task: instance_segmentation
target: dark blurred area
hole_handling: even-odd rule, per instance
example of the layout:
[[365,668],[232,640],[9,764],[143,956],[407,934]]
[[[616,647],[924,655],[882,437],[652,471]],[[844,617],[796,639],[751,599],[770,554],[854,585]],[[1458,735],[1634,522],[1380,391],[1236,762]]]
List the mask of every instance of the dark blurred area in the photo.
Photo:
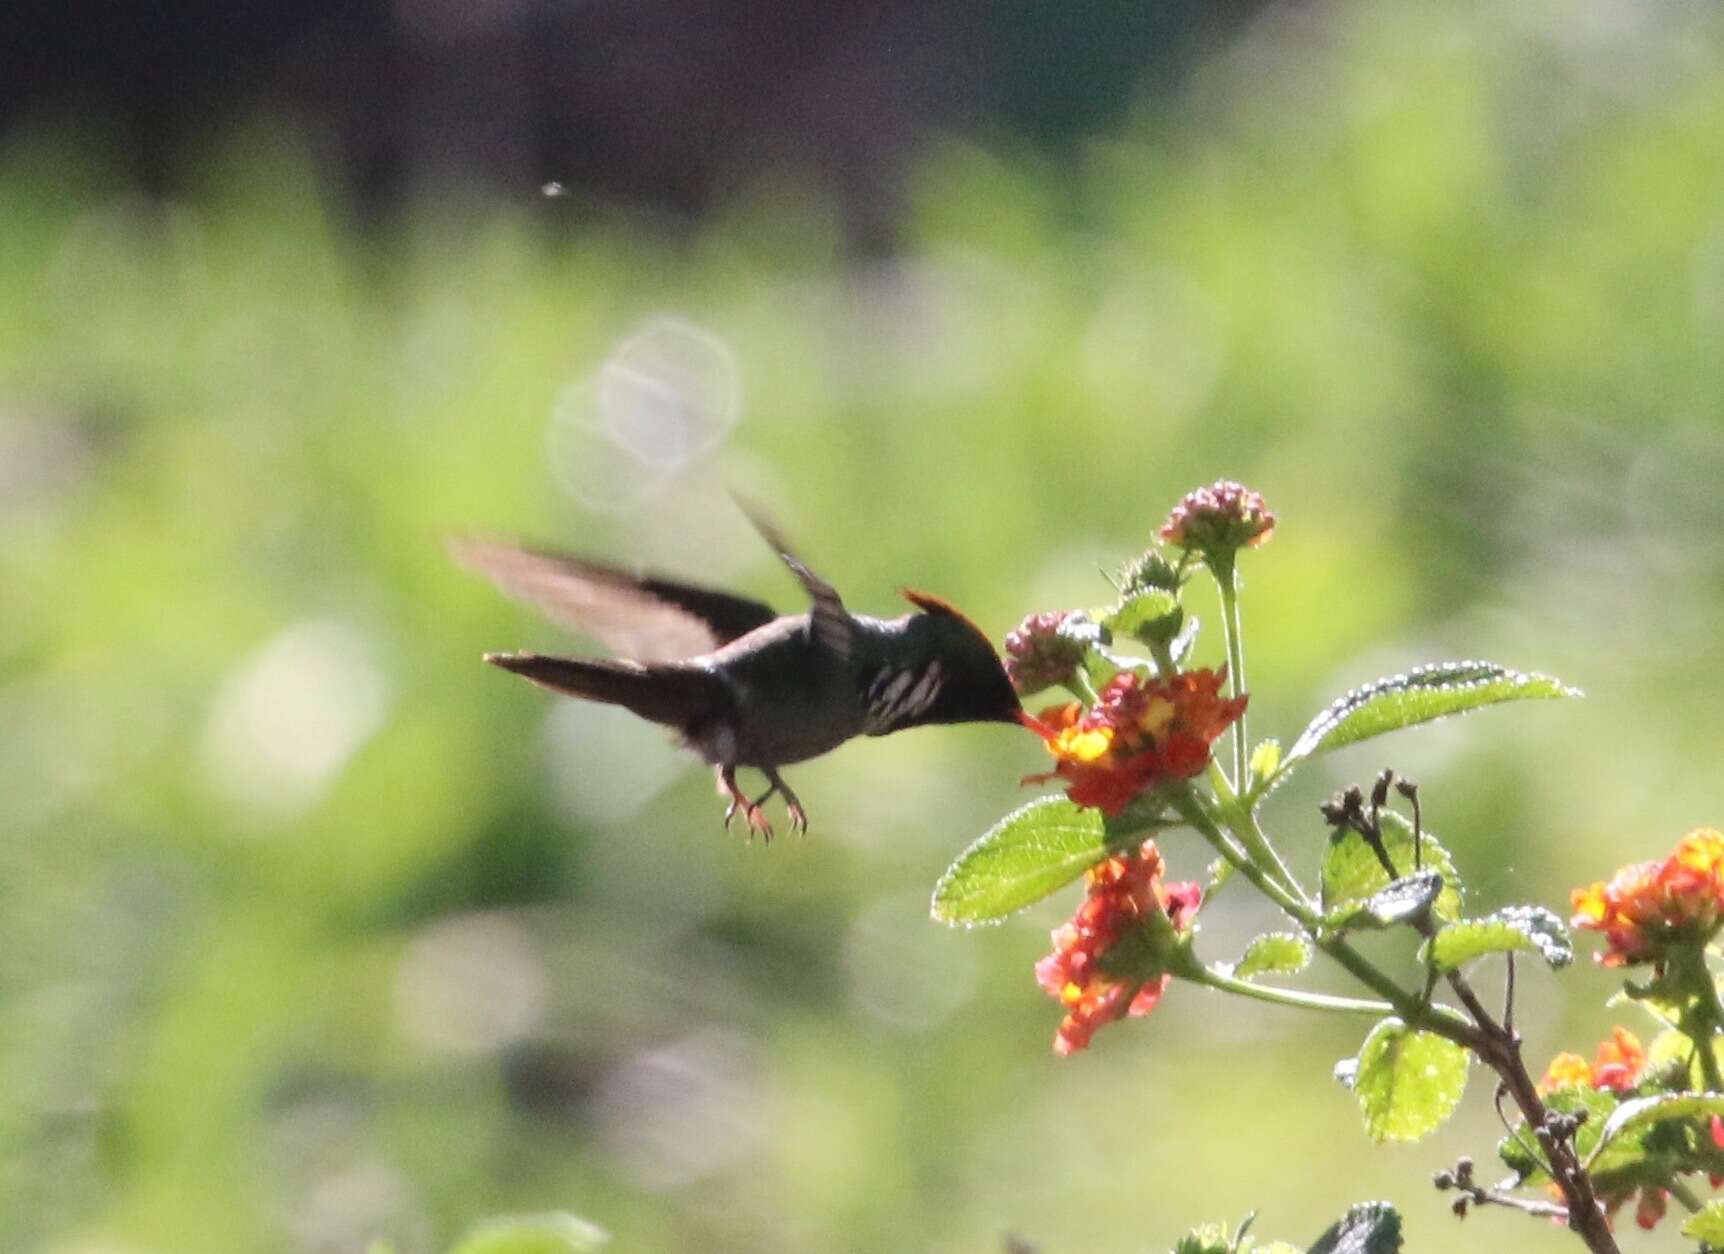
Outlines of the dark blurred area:
[[1006,131],[1058,150],[1119,119],[1137,91],[1168,91],[1264,4],[1262,0],[1178,0],[1088,5],[1080,23],[1062,6],[1023,0],[981,6],[958,0],[860,0],[856,3],[539,0],[310,0],[290,4],[185,0],[161,4],[26,1],[0,54],[0,128],[49,115],[101,120],[134,179],[160,195],[178,191],[215,133],[255,114],[301,126],[313,137],[327,176],[367,217],[386,215],[411,193],[479,186],[514,195],[554,180],[577,206],[656,212],[684,225],[766,169],[794,169],[837,205],[850,247],[876,253],[894,245],[906,173],[932,131]]

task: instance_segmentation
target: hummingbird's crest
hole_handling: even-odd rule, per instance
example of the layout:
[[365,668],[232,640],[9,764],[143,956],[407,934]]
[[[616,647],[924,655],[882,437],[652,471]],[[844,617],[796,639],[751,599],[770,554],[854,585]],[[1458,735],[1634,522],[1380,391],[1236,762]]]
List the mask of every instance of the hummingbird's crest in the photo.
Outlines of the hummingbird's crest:
[[868,735],[882,735],[920,725],[961,722],[1015,722],[1022,708],[990,639],[972,621],[940,597],[910,589],[901,589],[902,596],[921,612],[900,620],[897,656],[873,677],[863,695],[868,711]]
[[926,613],[946,616],[964,625],[985,640],[987,636],[969,618],[945,600],[935,595],[908,588],[901,588],[900,593],[906,601]]

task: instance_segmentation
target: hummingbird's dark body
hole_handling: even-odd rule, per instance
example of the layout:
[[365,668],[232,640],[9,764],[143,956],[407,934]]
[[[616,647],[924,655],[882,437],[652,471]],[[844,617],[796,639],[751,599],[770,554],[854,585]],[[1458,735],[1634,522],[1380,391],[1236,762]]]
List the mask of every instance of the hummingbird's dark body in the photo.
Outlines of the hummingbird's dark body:
[[[776,791],[785,794],[793,827],[806,827],[805,813],[776,768],[822,755],[857,735],[879,735],[927,724],[981,721],[1016,722],[1020,705],[990,641],[961,614],[937,598],[906,591],[917,612],[889,621],[848,612],[835,590],[786,549],[768,527],[756,523],[814,600],[810,612],[780,617],[762,603],[668,580],[637,576],[581,559],[479,542],[456,545],[458,559],[490,576],[504,591],[536,603],[559,621],[588,631],[627,657],[615,660],[491,653],[486,660],[561,693],[626,707],[639,716],[675,729],[688,746],[717,768],[721,792],[730,799],[727,824],[740,809],[753,829],[772,834],[760,805]],[[771,786],[752,802],[737,789],[734,770],[746,766],[764,771]]]

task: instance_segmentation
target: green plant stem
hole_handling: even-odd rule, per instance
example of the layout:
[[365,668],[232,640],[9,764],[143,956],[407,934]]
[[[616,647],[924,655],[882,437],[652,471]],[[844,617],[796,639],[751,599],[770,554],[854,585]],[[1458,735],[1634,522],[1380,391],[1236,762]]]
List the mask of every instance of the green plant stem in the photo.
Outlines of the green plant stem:
[[1321,921],[1320,916],[1298,896],[1282,885],[1250,856],[1208,813],[1193,790],[1187,784],[1173,794],[1173,806],[1185,822],[1196,830],[1248,880],[1309,932],[1315,933]]
[[1724,1080],[1716,1054],[1713,1038],[1708,1033],[1708,1038],[1701,1041],[1695,1041],[1702,1072],[1709,1090],[1715,1093],[1724,1092]]
[[[1460,973],[1451,973],[1450,982],[1473,1018],[1406,991],[1343,938],[1326,933],[1320,913],[1284,887],[1215,822],[1189,784],[1171,797],[1175,810],[1247,879],[1300,925],[1316,946],[1376,994],[1410,1027],[1435,1033],[1467,1049],[1496,1072],[1530,1128],[1547,1127],[1548,1113],[1521,1056],[1519,1037],[1488,1015]],[[1580,1162],[1571,1139],[1551,1140],[1546,1156],[1551,1174],[1563,1196],[1570,1228],[1594,1254],[1620,1254],[1607,1220],[1599,1208],[1590,1177]],[[1252,985],[1253,996],[1266,990]]]
[[1671,1178],[1665,1182],[1665,1186],[1671,1195],[1676,1198],[1683,1207],[1691,1213],[1696,1213],[1702,1209],[1704,1204],[1681,1180]]
[[1232,821],[1229,825],[1235,836],[1246,849],[1259,853],[1269,861],[1278,877],[1309,906],[1315,908],[1315,904],[1286,864],[1271,840],[1263,830],[1249,804],[1243,800],[1228,810],[1228,816]]
[[1195,971],[1179,973],[1189,980],[1219,990],[1275,1004],[1340,1013],[1359,1014],[1380,1017],[1392,1013],[1394,1008],[1386,1002],[1349,998],[1256,984],[1232,976],[1213,968],[1199,965]]
[[1461,1016],[1446,1007],[1431,1004],[1404,989],[1342,937],[1319,934],[1312,934],[1313,944],[1357,979],[1389,1002],[1399,1016],[1411,1026],[1431,1030],[1454,1039],[1453,1029],[1467,1026]]
[[1724,1093],[1724,1079],[1717,1056],[1716,1045],[1719,1033],[1724,1030],[1724,1006],[1720,1002],[1717,986],[1706,964],[1703,952],[1696,946],[1678,949],[1672,963],[1672,973],[1693,1000],[1692,1006],[1683,1013],[1680,1027],[1693,1043],[1708,1090]]
[[1176,673],[1177,667],[1170,648],[1167,644],[1157,641],[1149,642],[1149,648],[1159,676],[1165,678]]
[[[1223,613],[1223,626],[1228,658],[1230,692],[1237,697],[1245,691],[1245,676],[1242,628],[1238,591],[1239,579],[1234,561],[1231,557],[1222,569],[1212,569],[1219,589]],[[1242,710],[1232,729],[1235,788],[1242,792],[1247,786],[1248,741],[1246,713]]]
[[1306,901],[1281,886],[1214,822],[1190,788],[1174,797],[1175,810],[1241,874],[1299,924],[1314,945],[1384,1000],[1384,1010],[1391,1010],[1411,1025],[1435,1031],[1471,1048],[1477,1043],[1466,1035],[1472,1028],[1462,1017],[1445,1007],[1433,1006],[1403,988],[1343,938],[1325,934],[1320,913]]
[[[1548,1112],[1522,1059],[1519,1036],[1490,1016],[1460,972],[1450,973],[1449,982],[1467,1010],[1467,1015],[1406,991],[1342,937],[1326,932],[1321,914],[1256,861],[1207,811],[1194,789],[1187,785],[1172,796],[1174,809],[1244,876],[1299,924],[1316,946],[1374,992],[1410,1027],[1435,1033],[1470,1051],[1495,1072],[1530,1128],[1548,1127]],[[1550,1139],[1545,1154],[1550,1172],[1563,1197],[1569,1226],[1594,1254],[1620,1254],[1608,1221],[1599,1208],[1590,1177],[1580,1161],[1571,1139]],[[1201,982],[1213,985],[1214,972],[1206,970]],[[1260,986],[1251,986],[1253,996],[1267,991]],[[1708,1005],[1718,1005],[1714,992]]]
[[[1223,836],[1248,861],[1262,871],[1280,890],[1281,895],[1272,897],[1310,932],[1321,918],[1318,907],[1284,862],[1256,821],[1233,791],[1222,769],[1212,760],[1209,765],[1210,779],[1218,800],[1218,814],[1211,814],[1201,796],[1193,795],[1193,803],[1203,814],[1210,828],[1202,833],[1214,843]],[[1299,903],[1296,911],[1285,904],[1289,900]]]
[[1082,701],[1086,708],[1091,708],[1098,702],[1098,696],[1081,666],[1074,669],[1065,686]]

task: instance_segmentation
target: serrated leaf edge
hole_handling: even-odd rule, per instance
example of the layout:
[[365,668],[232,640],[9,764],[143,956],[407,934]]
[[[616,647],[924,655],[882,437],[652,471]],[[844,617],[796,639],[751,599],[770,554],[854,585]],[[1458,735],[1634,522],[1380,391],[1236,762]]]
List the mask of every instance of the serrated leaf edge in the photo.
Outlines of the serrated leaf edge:
[[[1062,794],[1049,794],[1032,800],[1005,815],[962,850],[937,880],[930,901],[930,913],[933,920],[949,926],[967,929],[979,926],[993,926],[1033,905],[1033,901],[998,915],[970,919],[949,917],[940,911],[941,899],[948,887],[955,881],[966,862],[979,850],[998,838],[998,834],[1034,811],[1056,805],[1074,805]],[[1102,832],[1104,847],[1112,842],[1103,825]],[[1078,815],[1096,813],[1076,806]]]
[[[1439,971],[1448,972],[1466,964],[1490,956],[1529,948],[1535,950],[1554,969],[1565,967],[1573,961],[1573,950],[1566,926],[1554,912],[1536,904],[1507,907],[1478,918],[1460,919],[1443,927],[1427,944],[1427,960]],[[1438,962],[1436,955],[1439,939],[1448,932],[1471,926],[1501,927],[1516,933],[1523,943],[1504,948],[1500,947],[1487,949],[1452,964]],[[1515,916],[1540,915],[1554,925],[1557,935],[1527,927]]]
[[[1528,699],[1553,699],[1585,696],[1581,689],[1544,673],[1519,670],[1481,659],[1466,659],[1460,661],[1428,663],[1351,688],[1313,718],[1284,755],[1283,770],[1315,752],[1325,735],[1354,711],[1363,707],[1374,697],[1387,692],[1408,692],[1421,686],[1417,681],[1442,671],[1487,668],[1497,673],[1468,680],[1441,681],[1429,689],[1435,691],[1460,691],[1506,681],[1515,685],[1542,683],[1554,685],[1557,691],[1537,694]],[[1418,721],[1427,722],[1474,712],[1469,709],[1454,711]]]

